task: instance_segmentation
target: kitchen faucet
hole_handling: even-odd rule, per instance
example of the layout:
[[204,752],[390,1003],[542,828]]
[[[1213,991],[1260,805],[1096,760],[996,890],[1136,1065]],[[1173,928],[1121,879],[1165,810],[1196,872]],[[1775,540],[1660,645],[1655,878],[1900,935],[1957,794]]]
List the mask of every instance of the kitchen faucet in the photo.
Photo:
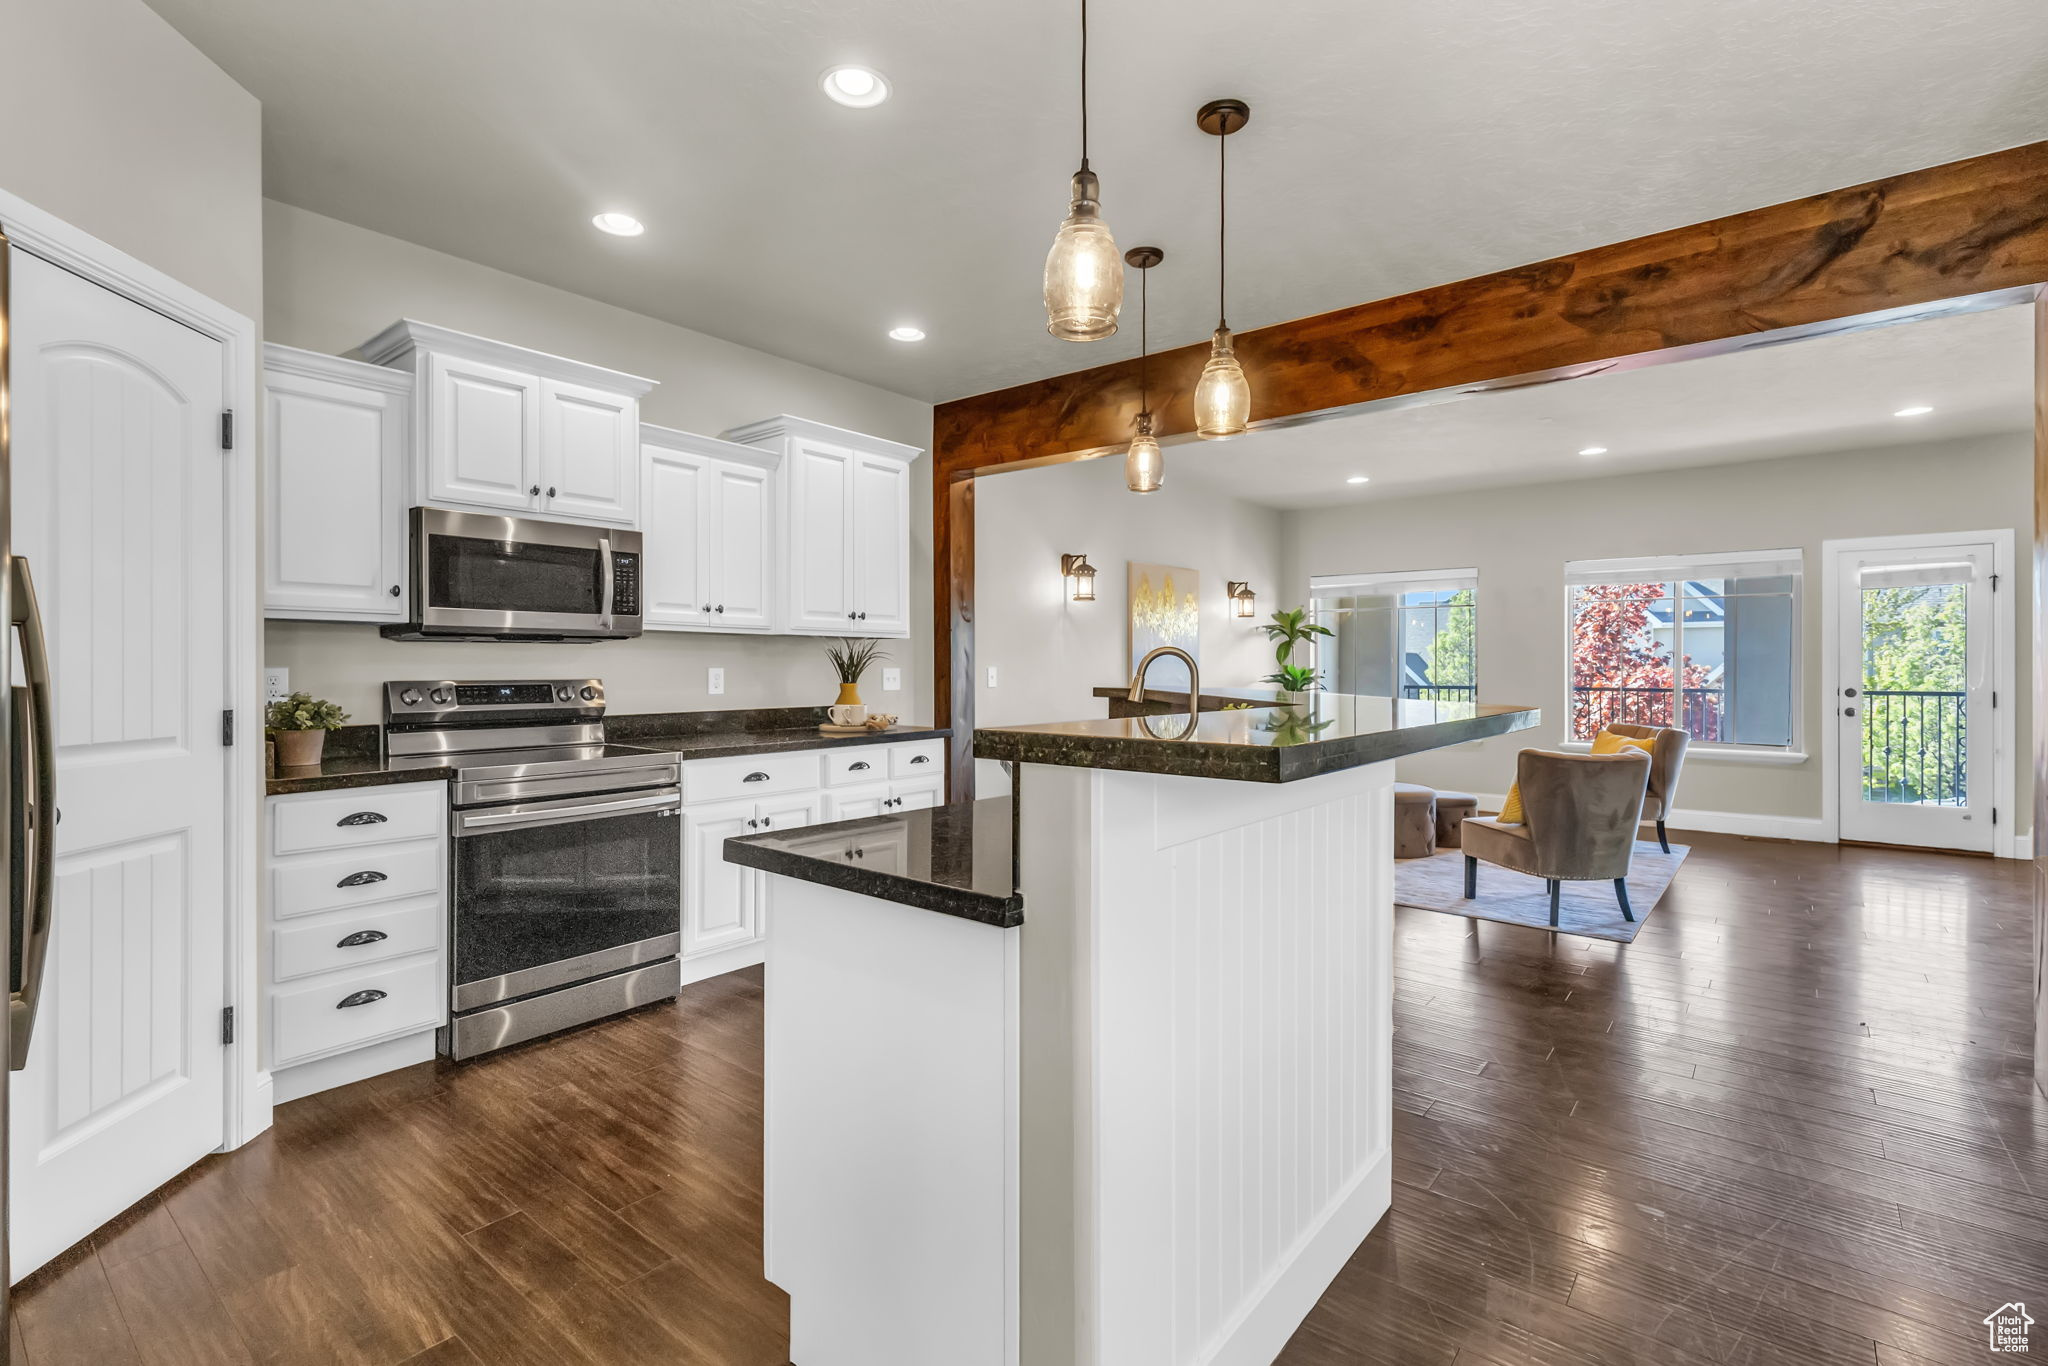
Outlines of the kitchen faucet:
[[1142,703],[1146,701],[1145,678],[1152,663],[1162,655],[1172,655],[1183,661],[1189,671],[1188,710],[1190,735],[1199,720],[1199,669],[1196,661],[1190,653],[1178,647],[1164,644],[1149,651],[1137,665],[1127,696],[1129,703]]

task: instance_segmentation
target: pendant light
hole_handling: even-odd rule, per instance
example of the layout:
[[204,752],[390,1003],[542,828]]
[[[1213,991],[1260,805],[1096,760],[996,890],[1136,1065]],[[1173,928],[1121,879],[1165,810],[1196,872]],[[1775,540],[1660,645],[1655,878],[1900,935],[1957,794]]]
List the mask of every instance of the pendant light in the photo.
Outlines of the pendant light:
[[1249,116],[1248,105],[1239,100],[1226,99],[1209,102],[1198,113],[1198,126],[1219,140],[1219,324],[1212,337],[1212,353],[1197,384],[1194,400],[1197,436],[1210,439],[1228,438],[1246,431],[1250,407],[1250,390],[1242,367],[1234,354],[1232,335],[1225,319],[1226,210],[1227,164],[1225,153],[1228,136],[1244,126]]
[[1058,339],[1081,342],[1099,340],[1115,334],[1122,300],[1123,276],[1114,238],[1099,214],[1099,181],[1090,168],[1087,151],[1087,0],[1081,0],[1081,163],[1071,182],[1071,204],[1046,260],[1043,283],[1048,331]]
[[1149,409],[1149,322],[1148,271],[1163,260],[1163,251],[1156,246],[1135,247],[1125,254],[1124,261],[1141,272],[1141,409],[1137,421],[1137,431],[1128,448],[1125,466],[1127,486],[1131,492],[1143,494],[1157,491],[1163,483],[1163,453],[1152,431],[1152,415]]

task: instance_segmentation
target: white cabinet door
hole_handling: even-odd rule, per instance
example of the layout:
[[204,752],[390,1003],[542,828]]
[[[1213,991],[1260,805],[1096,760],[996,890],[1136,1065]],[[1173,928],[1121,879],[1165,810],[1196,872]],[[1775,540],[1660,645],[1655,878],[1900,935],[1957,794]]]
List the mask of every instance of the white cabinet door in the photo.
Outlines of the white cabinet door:
[[930,781],[904,782],[894,784],[891,789],[891,795],[894,805],[892,809],[899,811],[929,808],[940,805],[940,785],[937,780]]
[[715,519],[712,512],[716,467],[701,456],[649,444],[644,449],[644,504],[642,589],[643,629],[698,629],[712,620],[712,562],[703,529]]
[[540,382],[540,510],[549,517],[632,527],[639,521],[639,427],[637,399],[617,393],[545,378]]
[[426,352],[420,382],[424,384],[424,494],[430,504],[525,513],[536,508],[540,466],[540,381],[537,376],[438,352]]
[[816,790],[763,799],[757,803],[757,814],[763,831],[781,831],[802,828],[819,823],[821,808],[821,796]]
[[855,457],[851,450],[808,439],[793,440],[783,473],[788,487],[788,538],[789,607],[786,630],[800,634],[850,635],[857,626],[851,547],[852,506]]
[[404,619],[405,471],[412,396],[387,386],[373,387],[280,370],[265,371],[267,471],[264,604],[266,616],[334,620],[395,621]]
[[856,622],[849,633],[864,636],[907,636],[909,632],[908,467],[889,457],[858,455],[854,466],[851,537]]
[[683,956],[708,953],[750,942],[758,936],[758,895],[762,875],[723,859],[724,840],[759,831],[757,804],[752,801],[732,801],[685,809],[682,813],[685,869],[682,944]]
[[864,786],[828,791],[824,796],[825,819],[829,822],[843,821],[875,817],[885,814],[885,804],[891,796],[891,789],[885,784],[872,784]]
[[704,539],[715,547],[712,576],[714,623],[719,630],[771,630],[774,616],[771,564],[774,511],[769,471],[755,467],[714,462],[711,472],[715,495],[708,505],[717,522]]

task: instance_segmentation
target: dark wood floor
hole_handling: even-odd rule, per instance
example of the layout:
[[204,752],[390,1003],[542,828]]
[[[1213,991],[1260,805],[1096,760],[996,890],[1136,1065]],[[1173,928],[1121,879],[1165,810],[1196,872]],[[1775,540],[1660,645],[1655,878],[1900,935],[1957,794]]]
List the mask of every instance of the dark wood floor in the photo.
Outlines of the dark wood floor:
[[[2031,1087],[2029,864],[1702,837],[1671,892],[1630,947],[1406,910],[1398,919],[1395,1207],[1341,1275],[1282,1358],[1292,1366],[1368,1363],[1911,1366],[1988,1360],[1980,1318],[2011,1299],[2048,1303],[2048,1106]],[[786,1362],[786,1299],[760,1279],[760,978],[746,973],[688,989],[682,1002],[458,1069],[425,1066],[280,1108],[274,1131],[241,1151],[209,1160],[20,1288],[14,1334],[32,1366],[271,1362],[433,1366]]]

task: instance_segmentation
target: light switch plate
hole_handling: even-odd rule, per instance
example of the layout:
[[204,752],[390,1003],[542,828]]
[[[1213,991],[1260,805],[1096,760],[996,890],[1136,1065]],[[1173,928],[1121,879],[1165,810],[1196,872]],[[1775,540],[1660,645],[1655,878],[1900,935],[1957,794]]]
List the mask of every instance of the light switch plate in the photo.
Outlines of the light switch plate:
[[290,695],[289,674],[288,668],[280,667],[266,667],[265,672],[265,701],[280,700]]
[[707,677],[707,687],[710,695],[722,695],[725,690],[725,670],[721,667],[709,667]]
[[882,687],[884,691],[895,691],[901,689],[901,668],[884,668],[882,672]]
[[987,687],[994,688],[998,686],[998,671],[996,666],[990,665],[987,669],[986,673],[987,681]]

